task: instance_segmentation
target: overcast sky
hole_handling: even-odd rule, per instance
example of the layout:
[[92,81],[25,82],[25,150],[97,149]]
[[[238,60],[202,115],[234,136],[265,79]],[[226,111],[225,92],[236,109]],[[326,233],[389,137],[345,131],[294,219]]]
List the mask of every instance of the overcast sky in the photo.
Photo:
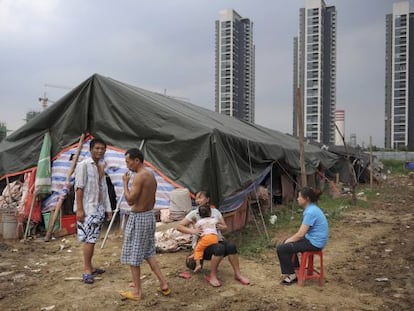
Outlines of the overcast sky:
[[[31,110],[42,110],[38,98],[45,94],[52,101],[56,101],[66,93],[68,89],[49,86],[75,87],[95,73],[150,90],[174,96],[188,98],[193,104],[214,110],[215,23],[221,9],[233,8],[242,16],[250,19],[254,22],[253,35],[256,51],[256,123],[286,133],[292,133],[292,105],[293,37],[298,34],[299,22],[299,9],[305,5],[305,0],[140,0],[69,0],[0,0],[0,122],[5,122],[9,129],[14,130],[23,125],[26,113]],[[357,134],[357,143],[367,145],[371,135],[374,144],[380,147],[384,146],[385,15],[392,12],[393,0],[326,0],[326,5],[335,5],[337,10],[337,109],[345,109],[345,136],[348,141],[351,133]],[[414,0],[410,0],[410,10],[414,12]]]

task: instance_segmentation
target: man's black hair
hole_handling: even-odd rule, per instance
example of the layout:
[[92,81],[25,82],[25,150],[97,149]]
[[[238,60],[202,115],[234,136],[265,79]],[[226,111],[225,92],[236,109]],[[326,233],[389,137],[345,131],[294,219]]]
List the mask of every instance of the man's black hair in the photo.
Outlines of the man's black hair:
[[90,149],[91,151],[93,147],[97,144],[103,144],[105,147],[106,149],[107,145],[102,139],[98,138],[95,138],[91,140],[90,143]]
[[129,158],[132,159],[139,159],[141,163],[144,163],[144,156],[142,152],[142,151],[137,148],[131,148],[125,152],[125,156],[129,155]]

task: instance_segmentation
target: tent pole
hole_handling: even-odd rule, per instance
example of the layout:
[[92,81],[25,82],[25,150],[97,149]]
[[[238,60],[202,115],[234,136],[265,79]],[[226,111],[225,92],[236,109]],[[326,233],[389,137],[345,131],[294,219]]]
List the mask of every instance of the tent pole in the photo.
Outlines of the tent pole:
[[119,211],[120,207],[120,204],[124,196],[124,191],[123,191],[118,202],[115,210],[113,215],[112,216],[111,220],[104,238],[102,243],[101,245],[101,249],[104,248],[107,238],[113,224],[114,220],[116,216]]

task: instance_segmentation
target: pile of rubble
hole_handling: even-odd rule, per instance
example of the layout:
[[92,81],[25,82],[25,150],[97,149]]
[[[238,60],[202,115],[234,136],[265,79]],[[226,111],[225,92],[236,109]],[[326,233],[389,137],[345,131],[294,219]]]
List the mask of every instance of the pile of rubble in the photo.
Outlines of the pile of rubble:
[[22,183],[19,181],[15,181],[10,183],[4,188],[4,189],[1,196],[0,197],[0,209],[17,209],[20,203],[22,196]]

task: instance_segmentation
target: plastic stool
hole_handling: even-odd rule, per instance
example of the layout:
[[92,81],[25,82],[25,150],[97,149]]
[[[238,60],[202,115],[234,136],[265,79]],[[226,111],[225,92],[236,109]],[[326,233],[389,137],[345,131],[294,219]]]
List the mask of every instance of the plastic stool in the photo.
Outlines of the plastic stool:
[[[319,279],[320,286],[324,285],[323,259],[323,251],[306,251],[301,254],[300,266],[297,273],[298,281],[298,285],[303,286],[306,279]],[[319,270],[316,270],[314,266],[314,256],[319,256]],[[294,254],[292,260],[294,262],[296,254]]]

